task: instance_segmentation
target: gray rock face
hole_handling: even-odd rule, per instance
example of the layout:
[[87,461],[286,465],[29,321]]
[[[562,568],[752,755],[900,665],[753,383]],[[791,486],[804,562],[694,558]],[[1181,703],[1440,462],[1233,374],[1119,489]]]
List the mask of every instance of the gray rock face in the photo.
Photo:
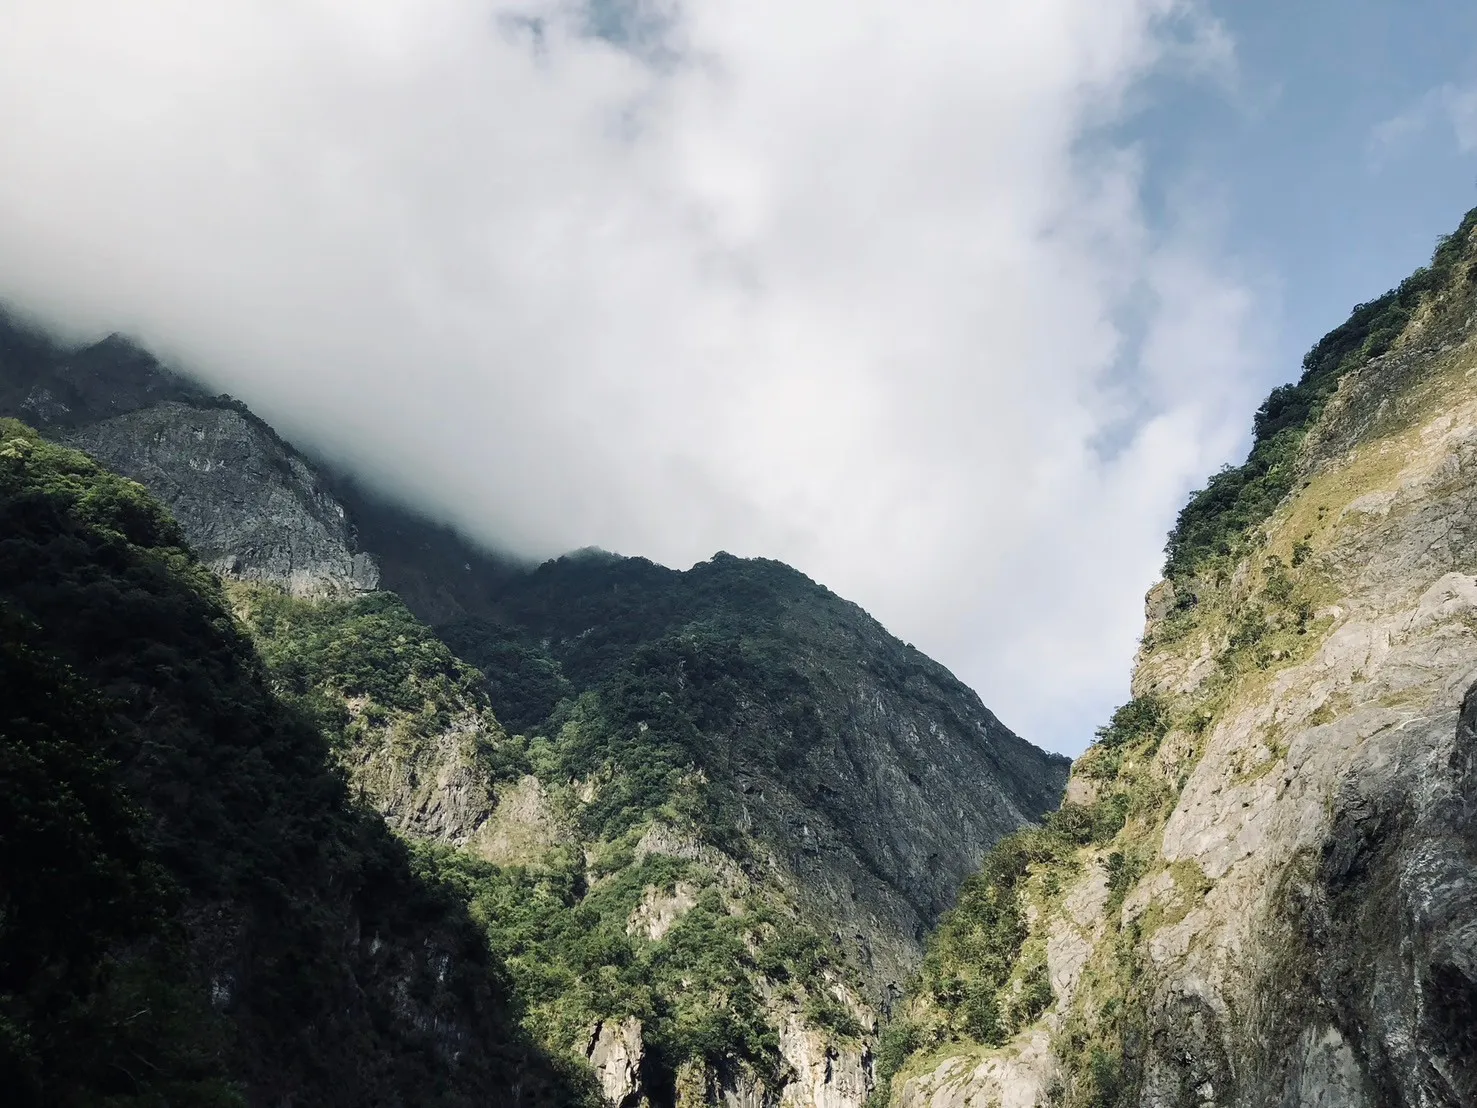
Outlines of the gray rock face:
[[230,407],[198,407],[173,401],[66,430],[59,438],[142,484],[169,506],[199,557],[224,576],[279,585],[300,596],[371,590],[378,585],[379,570],[372,556],[356,550],[356,539],[343,507],[327,490],[317,472],[261,424]]
[[377,561],[360,547],[343,505],[330,493],[322,476],[297,452],[240,404],[211,395],[116,335],[81,351],[67,351],[0,318],[0,414],[20,419],[93,456],[108,467],[143,484],[172,511],[198,555],[221,575],[279,585],[300,596],[372,590],[379,584]]
[[[904,681],[849,660],[888,655],[883,632],[862,626],[846,650],[818,646],[806,653],[817,662],[811,675],[825,725],[821,742],[809,751],[806,770],[787,776],[755,774],[743,782],[739,801],[757,836],[771,846],[795,880],[796,897],[832,921],[842,945],[857,949],[881,998],[900,989],[917,963],[926,933],[952,904],[960,884],[978,868],[989,846],[1052,808],[1065,783],[1068,761],[1045,756],[1010,732],[969,691],[930,664]],[[780,727],[780,721],[754,721],[757,726]]]
[[[473,705],[460,705],[441,731],[427,737],[413,738],[402,717],[379,727],[365,726],[357,742],[338,754],[352,786],[396,831],[462,848],[484,857],[494,857],[492,818],[498,806],[486,753],[489,743],[502,734],[495,721],[487,718]],[[347,706],[351,716],[359,717],[358,706],[352,699]]]
[[[1263,692],[1238,701],[1214,732],[1163,833],[1164,859],[1196,864],[1213,883],[1203,910],[1184,918],[1182,947],[1165,945],[1143,1104],[1287,1104],[1471,1105],[1477,1100],[1477,781],[1473,771],[1477,665],[1477,537],[1469,529],[1477,507],[1477,400],[1468,384],[1477,344],[1468,325],[1460,343],[1416,343],[1349,381],[1323,432],[1327,445],[1305,493],[1332,523],[1322,564],[1339,591],[1326,637],[1308,662],[1284,668]],[[1142,682],[1164,681],[1173,667],[1140,671]],[[1285,527],[1300,513],[1296,501],[1278,517]]]
[[620,1021],[604,1021],[596,1026],[586,1053],[587,1059],[594,1072],[604,1100],[614,1108],[633,1108],[645,1098],[640,1095],[640,1069],[644,1053],[641,1022],[632,1016]]

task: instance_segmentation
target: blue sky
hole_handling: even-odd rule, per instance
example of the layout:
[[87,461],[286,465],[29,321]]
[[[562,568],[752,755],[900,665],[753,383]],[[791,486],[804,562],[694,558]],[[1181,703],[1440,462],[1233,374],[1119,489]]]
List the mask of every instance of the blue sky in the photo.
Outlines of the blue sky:
[[1234,42],[1236,72],[1228,84],[1159,78],[1145,88],[1146,109],[1123,129],[1126,136],[1143,147],[1150,167],[1148,201],[1162,213],[1168,196],[1184,188],[1204,189],[1208,204],[1221,210],[1232,255],[1262,282],[1274,325],[1271,348],[1260,369],[1269,385],[1296,376],[1301,356],[1359,302],[1379,295],[1428,259],[1438,236],[1454,229],[1467,209],[1477,205],[1477,113],[1472,106],[1465,150],[1453,114],[1461,91],[1477,89],[1477,5],[1456,0],[1240,0],[1212,5]]

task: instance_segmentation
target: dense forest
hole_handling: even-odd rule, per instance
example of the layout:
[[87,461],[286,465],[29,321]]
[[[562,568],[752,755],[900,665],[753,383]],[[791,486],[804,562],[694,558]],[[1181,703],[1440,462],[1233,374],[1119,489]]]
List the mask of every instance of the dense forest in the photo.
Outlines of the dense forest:
[[0,659],[6,692],[0,710],[0,969],[0,1079],[18,1103],[39,1105],[412,1104],[574,1104],[592,1095],[579,1077],[546,1058],[518,1024],[507,977],[460,896],[368,810],[352,801],[323,734],[311,717],[274,694],[266,668],[227,606],[219,581],[193,558],[176,526],[142,488],[8,420],[0,424]]

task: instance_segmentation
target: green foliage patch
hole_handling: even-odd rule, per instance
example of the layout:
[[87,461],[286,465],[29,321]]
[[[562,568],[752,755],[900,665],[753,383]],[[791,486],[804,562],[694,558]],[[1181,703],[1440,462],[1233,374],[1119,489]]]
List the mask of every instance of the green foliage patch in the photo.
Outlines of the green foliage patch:
[[466,618],[437,627],[437,634],[454,652],[484,675],[487,692],[501,722],[512,732],[531,734],[542,727],[562,701],[573,698],[577,693],[559,663],[546,648],[518,630],[495,624],[485,619]]
[[[376,592],[344,601],[315,603],[294,598],[278,588],[237,586],[232,590],[240,600],[240,613],[261,656],[284,691],[300,696],[327,689],[347,698],[366,697],[384,707],[413,714],[427,709],[444,717],[448,706],[485,705],[478,672],[465,664],[392,593]],[[429,720],[430,726],[445,726],[445,718]]]
[[0,1083],[14,1105],[146,1104],[237,1105],[241,1098],[222,1061],[227,1030],[178,969],[184,941],[169,923],[178,893],[147,852],[145,816],[122,787],[119,766],[104,754],[114,743],[105,702],[90,685],[57,659],[34,648],[37,631],[0,603],[0,688],[7,690],[0,712],[0,942]]
[[549,721],[557,728],[558,773],[570,778],[598,777],[604,784],[580,816],[587,834],[609,839],[677,804],[677,814],[725,848],[742,849],[742,845],[723,833],[734,824],[717,808],[732,791],[711,789],[707,782],[731,782],[740,770],[796,773],[822,731],[807,680],[792,667],[755,645],[702,626],[640,646],[612,675]]
[[[1059,880],[1076,871],[1079,848],[1110,842],[1124,824],[1130,798],[1119,793],[1092,804],[1068,804],[1048,816],[1041,827],[1025,829],[1001,840],[988,853],[980,871],[964,882],[956,906],[944,916],[930,940],[914,993],[943,1015],[941,1024],[931,1029],[933,1041],[950,1039],[997,1045],[1040,1014],[1050,1001],[1049,983],[1042,976],[1044,963],[1020,964],[1028,930],[1023,887],[1033,872],[1051,871]],[[1018,978],[1020,989],[1007,988]]]
[[[857,1033],[855,1019],[828,1000],[828,981],[844,979],[845,969],[813,930],[793,919],[761,892],[736,901],[713,872],[695,861],[650,854],[591,885],[581,859],[572,850],[538,867],[498,867],[440,847],[417,848],[470,905],[474,917],[487,931],[493,951],[510,970],[528,1027],[542,1040],[561,1050],[578,1051],[596,1021],[636,1016],[643,1024],[651,1080],[659,1088],[672,1082],[683,1063],[699,1062],[715,1068],[742,1061],[773,1077],[779,1064],[777,1030],[768,1022],[761,981],[786,990],[818,1024],[844,1032]],[[654,942],[627,922],[648,894],[671,895],[680,890],[694,901]]]

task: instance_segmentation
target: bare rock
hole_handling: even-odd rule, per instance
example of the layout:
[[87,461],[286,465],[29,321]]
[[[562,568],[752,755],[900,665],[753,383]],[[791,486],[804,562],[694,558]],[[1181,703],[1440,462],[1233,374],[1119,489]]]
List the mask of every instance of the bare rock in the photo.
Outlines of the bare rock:
[[640,1072],[644,1049],[641,1022],[632,1016],[620,1021],[603,1021],[594,1027],[586,1053],[605,1101],[614,1108],[633,1108],[644,1099],[641,1095]]
[[688,882],[678,881],[670,894],[654,886],[647,887],[640,903],[632,913],[627,925],[627,934],[642,934],[652,942],[660,941],[682,915],[697,904],[697,888]]

